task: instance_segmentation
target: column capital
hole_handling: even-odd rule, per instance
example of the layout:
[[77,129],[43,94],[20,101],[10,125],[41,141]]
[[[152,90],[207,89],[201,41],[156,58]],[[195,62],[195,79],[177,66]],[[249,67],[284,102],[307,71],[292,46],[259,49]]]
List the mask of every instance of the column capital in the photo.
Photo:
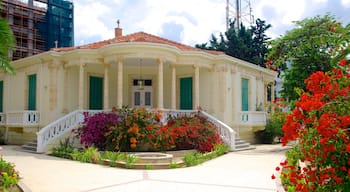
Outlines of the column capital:
[[161,57],[159,58],[157,58],[157,64],[162,64],[167,60],[165,58]]

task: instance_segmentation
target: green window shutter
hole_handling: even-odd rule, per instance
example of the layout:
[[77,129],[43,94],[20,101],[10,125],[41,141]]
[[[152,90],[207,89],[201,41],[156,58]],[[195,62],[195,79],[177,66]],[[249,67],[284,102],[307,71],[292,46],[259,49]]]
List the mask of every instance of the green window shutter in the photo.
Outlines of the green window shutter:
[[90,80],[89,99],[89,108],[92,109],[98,110],[103,109],[103,78],[99,77],[90,76]]
[[248,102],[248,79],[242,79],[242,88],[241,86],[242,90],[241,89],[242,96],[242,111],[248,111],[249,107]]
[[36,87],[37,87],[36,83],[37,79],[36,74],[32,74],[34,75],[29,75],[28,78],[28,110],[36,110]]
[[187,77],[189,78],[181,78],[180,81],[180,109],[192,109],[193,106],[192,101],[192,77]]
[[0,112],[3,112],[3,81],[0,81]]

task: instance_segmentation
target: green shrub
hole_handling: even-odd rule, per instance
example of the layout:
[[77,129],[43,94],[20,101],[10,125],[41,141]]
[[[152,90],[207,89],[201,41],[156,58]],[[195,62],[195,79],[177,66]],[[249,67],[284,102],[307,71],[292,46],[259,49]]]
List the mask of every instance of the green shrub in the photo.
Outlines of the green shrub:
[[18,174],[15,170],[15,166],[13,164],[6,162],[0,155],[0,190],[5,192],[12,188],[16,186],[19,180]]
[[282,127],[286,120],[286,118],[289,113],[290,112],[284,112],[283,109],[285,105],[286,104],[280,104],[282,103],[278,100],[273,104],[277,106],[274,106],[275,111],[271,113],[269,118],[266,123],[265,128],[266,129],[255,132],[255,136],[258,142],[261,143],[267,144],[271,144],[275,142],[275,138],[279,138],[283,136],[283,134]]

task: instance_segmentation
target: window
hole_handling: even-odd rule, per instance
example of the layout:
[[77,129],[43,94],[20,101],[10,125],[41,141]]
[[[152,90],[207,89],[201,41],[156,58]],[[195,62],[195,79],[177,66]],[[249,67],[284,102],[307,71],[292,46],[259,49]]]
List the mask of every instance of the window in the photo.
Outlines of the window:
[[28,78],[28,99],[27,97],[28,101],[28,110],[36,110],[36,85],[37,87],[36,82],[36,74],[32,74],[34,75],[29,75]]
[[248,86],[249,80],[247,79],[242,79],[241,82],[241,92],[242,96],[241,94],[242,98],[242,111],[247,111],[249,110],[248,99]]

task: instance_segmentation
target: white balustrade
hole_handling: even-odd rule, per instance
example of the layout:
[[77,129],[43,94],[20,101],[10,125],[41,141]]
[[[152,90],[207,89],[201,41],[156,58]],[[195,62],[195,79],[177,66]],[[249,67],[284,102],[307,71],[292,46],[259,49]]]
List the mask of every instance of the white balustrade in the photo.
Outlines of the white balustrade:
[[242,111],[241,113],[240,111],[240,115],[239,124],[242,125],[253,125],[262,126],[266,125],[267,115],[267,113],[262,111]]
[[235,144],[236,132],[230,127],[213,116],[203,111],[200,111],[199,114],[205,117],[218,128],[218,131],[221,138],[224,142],[226,144],[229,146],[230,146],[231,151],[235,150]]
[[39,126],[40,120],[40,116],[38,111],[19,111],[15,112],[10,112],[6,113],[6,125],[9,126],[21,126],[25,127],[30,126]]
[[85,118],[85,113],[89,116],[93,115],[97,113],[102,112],[101,110],[77,110],[70,113],[51,123],[40,130],[37,134],[37,152],[39,153],[43,153],[45,149],[45,146],[51,142],[54,139],[77,127],[83,123]]

